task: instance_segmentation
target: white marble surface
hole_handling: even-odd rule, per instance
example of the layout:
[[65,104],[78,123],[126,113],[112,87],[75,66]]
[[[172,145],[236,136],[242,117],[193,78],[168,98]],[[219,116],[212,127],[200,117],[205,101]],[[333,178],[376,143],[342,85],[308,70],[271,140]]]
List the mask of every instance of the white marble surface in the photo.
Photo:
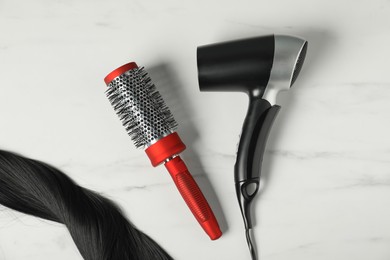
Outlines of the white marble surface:
[[[390,0],[354,1],[285,1],[277,0],[255,1],[184,1],[174,0],[164,1],[20,0],[0,0],[0,147],[42,160],[57,166],[81,184],[102,193],[119,204],[134,224],[158,241],[177,260],[217,259],[233,260],[249,258],[233,184],[233,169],[236,145],[247,105],[246,95],[235,93],[199,93],[197,84],[195,51],[197,46],[220,41],[272,33],[299,35],[310,41],[307,58],[300,76],[292,90],[280,96],[278,102],[283,106],[269,139],[264,165],[263,188],[260,197],[255,203],[257,247],[260,251],[260,260],[346,260],[390,260],[390,76],[389,71],[390,49]],[[224,230],[224,236],[212,243],[196,223],[177,193],[164,167],[152,168],[142,150],[135,149],[105,97],[103,77],[114,68],[132,60],[147,67],[180,125],[179,132],[189,148],[183,156],[212,205]],[[0,206],[0,260],[82,259],[66,229],[62,225],[36,219]]]

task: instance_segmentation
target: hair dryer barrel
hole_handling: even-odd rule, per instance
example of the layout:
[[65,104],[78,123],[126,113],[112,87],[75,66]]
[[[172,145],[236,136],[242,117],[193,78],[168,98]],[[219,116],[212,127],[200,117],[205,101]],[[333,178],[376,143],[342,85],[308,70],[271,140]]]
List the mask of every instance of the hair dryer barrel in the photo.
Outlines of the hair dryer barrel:
[[197,51],[198,73],[199,85],[201,91],[242,91],[247,92],[259,87],[265,88],[269,80],[273,62],[275,41],[273,35],[265,36],[207,45],[198,47]]
[[201,91],[241,91],[249,93],[251,96],[260,97],[267,100],[272,104],[275,104],[277,94],[281,91],[288,90],[294,83],[299,74],[301,68],[306,54],[307,46],[307,42],[301,38],[284,35],[271,35],[214,44],[198,47],[197,53],[199,86]]

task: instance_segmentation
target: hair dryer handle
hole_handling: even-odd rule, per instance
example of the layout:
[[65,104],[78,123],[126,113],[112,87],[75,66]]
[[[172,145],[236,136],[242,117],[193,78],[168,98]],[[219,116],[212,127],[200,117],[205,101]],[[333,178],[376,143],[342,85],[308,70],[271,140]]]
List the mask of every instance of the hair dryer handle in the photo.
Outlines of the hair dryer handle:
[[276,105],[272,106],[266,99],[251,98],[248,111],[244,123],[237,153],[237,159],[235,165],[235,179],[237,195],[245,223],[246,228],[251,228],[250,203],[258,191],[261,172],[262,161],[267,139],[274,120],[281,107]]

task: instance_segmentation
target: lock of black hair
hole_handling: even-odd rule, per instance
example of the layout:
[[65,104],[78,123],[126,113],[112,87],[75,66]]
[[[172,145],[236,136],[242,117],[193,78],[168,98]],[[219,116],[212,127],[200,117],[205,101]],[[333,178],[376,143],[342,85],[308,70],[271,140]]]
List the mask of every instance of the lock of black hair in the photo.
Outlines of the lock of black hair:
[[0,150],[0,203],[5,206],[21,212],[45,219],[65,224],[79,251],[85,260],[165,260],[172,259],[155,241],[132,225],[113,202],[91,190],[81,187],[61,171],[45,163],[2,150]]

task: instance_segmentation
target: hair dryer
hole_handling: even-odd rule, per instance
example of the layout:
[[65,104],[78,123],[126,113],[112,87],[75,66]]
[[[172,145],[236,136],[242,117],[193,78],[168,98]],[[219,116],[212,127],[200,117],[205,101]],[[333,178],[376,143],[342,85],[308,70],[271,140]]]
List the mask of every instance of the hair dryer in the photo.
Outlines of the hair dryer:
[[252,201],[258,191],[263,155],[267,139],[274,120],[280,108],[276,103],[276,96],[280,91],[287,90],[293,85],[299,74],[306,54],[307,46],[307,41],[291,36],[271,35],[214,44],[198,47],[197,52],[198,74],[200,91],[241,91],[249,94],[249,106],[243,126],[238,148],[234,174],[237,195],[246,230],[246,236],[253,260],[257,258],[256,251],[252,243],[251,232],[252,224],[250,210]]

